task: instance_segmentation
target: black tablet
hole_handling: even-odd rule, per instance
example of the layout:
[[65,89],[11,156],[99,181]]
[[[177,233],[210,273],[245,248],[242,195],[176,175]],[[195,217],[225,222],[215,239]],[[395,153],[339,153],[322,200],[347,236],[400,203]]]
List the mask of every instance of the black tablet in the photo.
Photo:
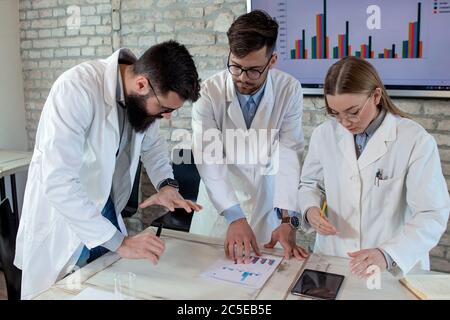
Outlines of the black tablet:
[[291,293],[295,295],[299,295],[316,299],[335,300],[344,279],[344,276],[342,275],[319,271],[307,269],[305,269],[301,275],[292,289]]

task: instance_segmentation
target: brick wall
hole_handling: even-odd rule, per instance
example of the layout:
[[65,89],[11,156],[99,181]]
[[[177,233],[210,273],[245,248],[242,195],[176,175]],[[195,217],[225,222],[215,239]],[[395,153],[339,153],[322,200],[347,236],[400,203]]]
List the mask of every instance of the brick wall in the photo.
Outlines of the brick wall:
[[[26,120],[29,148],[33,149],[37,125],[42,108],[52,83],[62,72],[83,61],[97,57],[104,57],[121,47],[130,47],[138,56],[151,45],[170,39],[175,39],[186,45],[194,56],[201,78],[205,78],[224,68],[228,52],[226,31],[233,20],[238,16],[246,12],[245,0],[32,0],[20,0],[21,52],[23,63],[23,68]],[[443,170],[448,184],[450,187],[450,100],[394,99],[395,103],[425,127],[437,140],[441,157]],[[305,101],[303,123],[306,138],[308,139],[314,127],[325,119],[323,112],[317,109],[323,105],[323,99],[306,97]],[[190,129],[190,120],[191,106],[187,103],[182,109],[174,113],[172,120],[162,122],[161,132],[168,140],[176,129]],[[432,269],[450,271],[450,227],[438,245],[432,252]],[[302,237],[301,241],[306,244],[313,242],[312,238]],[[143,186],[149,188],[147,180]]]

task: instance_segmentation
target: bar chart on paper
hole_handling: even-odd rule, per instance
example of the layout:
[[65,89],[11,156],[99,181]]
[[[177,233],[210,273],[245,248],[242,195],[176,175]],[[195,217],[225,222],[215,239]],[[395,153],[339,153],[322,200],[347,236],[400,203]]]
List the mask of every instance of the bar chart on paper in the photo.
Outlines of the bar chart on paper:
[[250,263],[246,264],[236,264],[232,261],[227,259],[221,259],[217,261],[206,271],[201,275],[204,277],[227,282],[243,286],[257,289],[261,288],[274,271],[281,261],[281,257],[266,255],[259,257],[251,257]]

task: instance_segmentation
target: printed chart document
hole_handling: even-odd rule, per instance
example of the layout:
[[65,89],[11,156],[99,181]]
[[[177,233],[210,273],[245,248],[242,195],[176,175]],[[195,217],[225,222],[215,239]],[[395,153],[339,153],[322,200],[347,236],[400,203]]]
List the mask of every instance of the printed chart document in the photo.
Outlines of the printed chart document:
[[275,270],[283,258],[270,255],[265,255],[258,257],[251,257],[251,262],[248,264],[236,264],[232,261],[225,258],[216,261],[208,270],[201,274],[201,276],[239,285],[256,289],[260,289]]

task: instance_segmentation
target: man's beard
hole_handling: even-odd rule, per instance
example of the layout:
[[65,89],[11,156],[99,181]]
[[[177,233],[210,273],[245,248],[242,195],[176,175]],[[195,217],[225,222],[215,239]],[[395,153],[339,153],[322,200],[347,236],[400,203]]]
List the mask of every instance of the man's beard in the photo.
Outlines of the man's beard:
[[239,93],[246,95],[251,95],[253,94],[260,89],[263,84],[265,83],[266,79],[260,83],[259,84],[255,83],[248,82],[246,81],[242,81],[237,79],[233,79],[235,86]]
[[[236,87],[241,94],[249,95],[256,91],[258,88],[256,85],[244,82],[238,81],[236,81],[235,84]],[[245,88],[241,87],[244,86],[245,86]]]
[[135,94],[132,94],[125,96],[125,104],[127,112],[128,120],[133,129],[137,132],[144,133],[152,123],[157,119],[163,118],[161,114],[155,115],[149,115],[146,110],[146,101],[148,98],[148,96],[142,96]]

